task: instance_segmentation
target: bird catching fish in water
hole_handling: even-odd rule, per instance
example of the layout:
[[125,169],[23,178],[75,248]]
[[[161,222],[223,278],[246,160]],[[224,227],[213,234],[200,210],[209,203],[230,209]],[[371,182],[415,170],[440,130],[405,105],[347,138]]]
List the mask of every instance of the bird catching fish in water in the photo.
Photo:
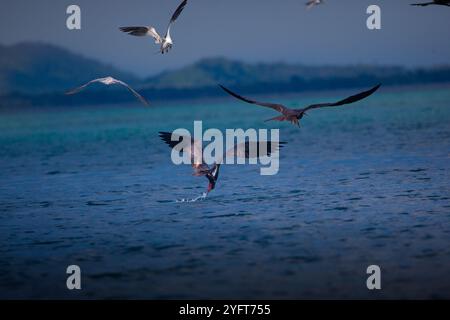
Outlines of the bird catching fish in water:
[[247,141],[236,145],[225,152],[222,157],[213,164],[209,166],[204,160],[202,142],[191,137],[178,135],[167,132],[159,132],[160,138],[173,149],[180,152],[187,152],[187,157],[191,160],[191,164],[194,171],[193,176],[203,176],[207,178],[209,183],[208,186],[207,193],[211,192],[215,187],[219,177],[219,171],[224,159],[227,157],[236,157],[248,159],[269,156],[276,152],[285,145],[285,142],[265,141]]

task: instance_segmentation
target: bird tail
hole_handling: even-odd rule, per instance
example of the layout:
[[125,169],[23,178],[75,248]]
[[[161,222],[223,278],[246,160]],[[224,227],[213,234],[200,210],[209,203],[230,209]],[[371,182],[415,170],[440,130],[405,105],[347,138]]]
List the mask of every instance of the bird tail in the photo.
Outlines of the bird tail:
[[276,116],[278,117],[271,118],[264,121],[264,122],[273,121],[284,121],[286,120],[285,116]]

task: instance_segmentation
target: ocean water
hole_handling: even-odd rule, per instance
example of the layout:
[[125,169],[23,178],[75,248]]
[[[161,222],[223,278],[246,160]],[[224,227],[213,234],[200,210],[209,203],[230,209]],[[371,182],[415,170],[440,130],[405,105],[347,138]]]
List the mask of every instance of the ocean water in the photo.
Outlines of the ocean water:
[[[383,89],[367,100],[345,108],[312,111],[299,129],[287,123],[263,123],[264,119],[275,116],[272,111],[229,99],[168,104],[147,109],[138,105],[22,110],[1,110],[0,115],[0,298],[136,298],[140,299],[189,298],[307,298],[450,298],[450,91],[448,87],[435,88]],[[183,127],[192,130],[194,120],[203,120],[203,128],[280,128],[280,138],[288,143],[281,153],[280,172],[274,176],[260,176],[258,166],[223,166],[217,187],[205,200],[179,202],[200,197],[207,187],[207,179],[192,176],[190,166],[174,166],[170,160],[170,150],[159,138],[156,132]],[[341,98],[347,91],[264,98],[294,106]],[[82,290],[69,291],[66,287],[66,267],[73,264],[81,266]],[[368,265],[380,265],[382,290],[369,291],[366,286]]]

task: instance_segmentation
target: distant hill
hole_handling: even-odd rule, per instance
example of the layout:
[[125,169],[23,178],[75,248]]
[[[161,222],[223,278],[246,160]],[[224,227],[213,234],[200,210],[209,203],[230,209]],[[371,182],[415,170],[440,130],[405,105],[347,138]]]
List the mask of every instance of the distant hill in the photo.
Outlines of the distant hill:
[[200,61],[192,65],[173,71],[163,73],[154,77],[146,79],[146,85],[151,88],[162,89],[172,88],[175,89],[189,89],[211,87],[221,83],[232,85],[249,86],[260,83],[271,83],[288,84],[294,81],[313,81],[328,80],[333,78],[352,79],[369,75],[375,77],[391,77],[405,72],[404,68],[398,67],[370,66],[361,65],[353,66],[319,66],[292,65],[283,63],[265,64],[249,64],[230,60],[223,58],[208,58]]
[[116,75],[127,81],[138,81],[132,74],[120,71],[111,66],[100,63],[98,61],[74,54],[64,49],[51,45],[39,43],[22,43],[11,46],[0,46],[0,96],[9,93],[32,94],[39,94],[50,93],[65,90],[95,77],[106,76],[112,74]]
[[195,64],[173,71],[163,73],[145,80],[144,87],[149,89],[166,90],[170,89],[192,91],[208,88],[216,87],[218,83],[243,87],[251,91],[274,92],[278,91],[317,90],[370,85],[376,82],[395,85],[403,84],[436,83],[450,81],[450,66],[445,66],[426,69],[408,69],[397,66],[360,65],[346,66],[316,66],[294,65],[282,63],[266,64],[251,64],[220,58],[210,58],[201,60]]
[[68,98],[62,93],[69,88],[100,76],[112,75],[130,83],[150,100],[164,100],[194,98],[210,96],[223,96],[223,92],[217,87],[218,83],[231,86],[245,93],[280,93],[365,87],[380,83],[386,86],[439,83],[450,83],[450,66],[446,66],[424,69],[408,69],[396,66],[357,65],[349,66],[316,66],[292,65],[283,63],[265,64],[252,64],[220,58],[203,59],[191,65],[175,70],[162,73],[143,80],[131,74],[51,45],[32,43],[25,43],[8,47],[0,46],[0,106],[21,105],[57,105],[106,104],[130,102],[135,100],[126,90],[99,87]]
[[293,92],[341,89],[372,86],[377,83],[381,83],[385,86],[394,85],[404,85],[442,83],[450,83],[450,66],[445,66],[423,69],[409,69],[397,66],[358,65],[350,66],[316,66],[292,65],[283,63],[265,64],[251,64],[220,58],[211,58],[201,60],[196,63],[174,71],[165,72],[145,80],[142,86],[142,92],[155,99],[194,98],[206,96],[214,96],[223,94],[217,87],[218,83],[239,88],[240,92],[256,94],[265,93],[279,94]]

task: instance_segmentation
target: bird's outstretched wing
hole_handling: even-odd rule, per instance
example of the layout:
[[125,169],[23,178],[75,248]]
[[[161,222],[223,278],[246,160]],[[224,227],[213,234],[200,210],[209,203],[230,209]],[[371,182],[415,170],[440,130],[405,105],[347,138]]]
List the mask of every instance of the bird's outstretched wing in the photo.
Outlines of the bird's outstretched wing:
[[100,82],[105,78],[99,78],[90,81],[76,88],[70,90],[64,93],[67,95],[72,95],[77,93],[84,89],[88,86],[93,83]]
[[340,101],[333,103],[327,103],[317,104],[311,105],[303,109],[297,111],[307,112],[306,111],[313,109],[325,107],[333,107],[340,106],[348,104],[351,104],[366,98],[373,94],[376,90],[377,91],[381,84],[380,84],[367,91],[362,92],[344,99]]
[[419,3],[411,4],[411,6],[427,6],[435,4],[434,2],[429,2],[427,3]]
[[244,158],[248,159],[269,156],[274,153],[278,152],[280,148],[281,148],[287,143],[283,142],[277,142],[268,140],[270,141],[247,141],[243,143],[239,143],[225,152],[224,157],[233,157]]
[[185,7],[187,3],[188,0],[184,0],[177,8],[173,14],[169,23],[169,25],[173,23],[174,23],[181,13]]
[[184,136],[171,133],[167,132],[159,132],[160,138],[173,149],[181,153],[186,152],[188,153],[188,157],[191,159],[191,163],[194,168],[196,168],[203,165],[203,161],[202,150],[203,150],[201,141],[196,140],[192,137]]
[[280,104],[268,103],[260,102],[246,98],[235,93],[225,87],[221,85],[219,85],[223,90],[232,96],[238,99],[248,103],[251,104],[255,104],[261,106],[267,107],[275,110],[282,113],[287,109],[282,105]]
[[315,0],[311,0],[307,2],[306,5],[307,9],[310,9],[316,5],[316,1]]
[[132,27],[120,27],[119,29],[123,32],[130,34],[128,35],[139,36],[150,36],[154,38],[155,39],[155,43],[158,44],[162,43],[162,39],[160,35],[159,35],[154,27],[134,26],[130,26]]
[[130,86],[126,83],[120,80],[116,80],[116,83],[121,85],[125,87],[138,99],[145,105],[148,106],[150,105],[148,101],[141,95]]

